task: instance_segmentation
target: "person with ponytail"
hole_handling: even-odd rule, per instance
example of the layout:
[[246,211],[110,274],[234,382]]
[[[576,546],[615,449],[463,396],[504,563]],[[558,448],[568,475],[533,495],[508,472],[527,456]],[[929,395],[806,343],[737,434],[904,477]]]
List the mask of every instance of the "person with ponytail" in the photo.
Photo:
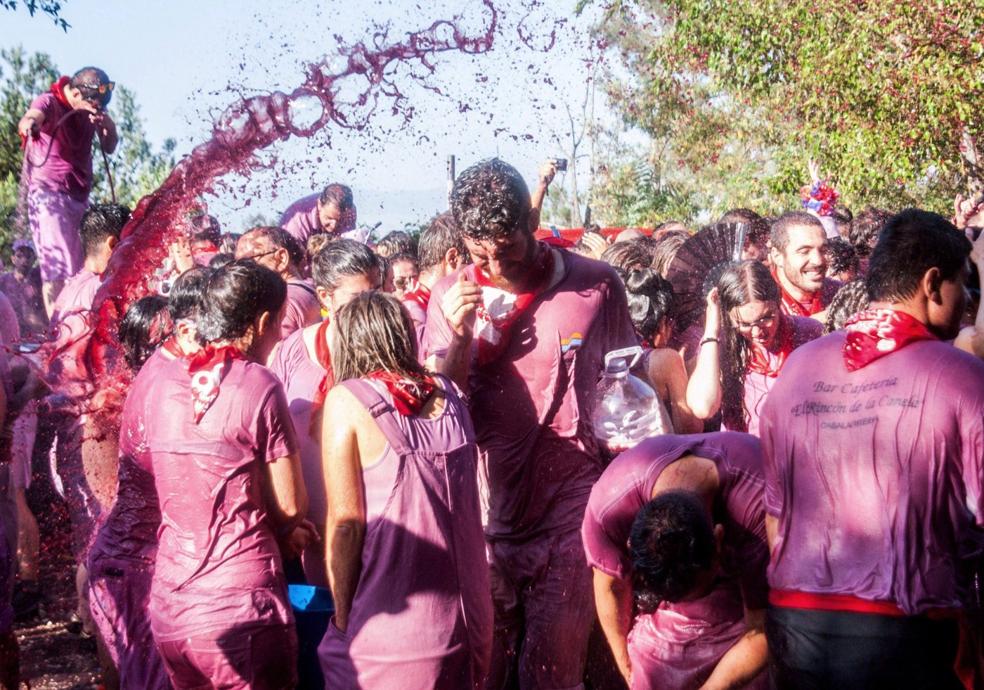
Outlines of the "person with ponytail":
[[711,419],[720,411],[724,428],[757,434],[761,406],[790,353],[796,348],[822,335],[823,323],[806,317],[790,316],[782,310],[780,289],[766,265],[749,260],[727,266],[708,293],[704,335],[700,342],[696,365],[687,387],[686,401],[695,415],[702,420]]
[[646,353],[639,365],[639,374],[656,392],[670,414],[674,432],[681,434],[702,432],[703,424],[693,414],[687,405],[686,396],[688,377],[683,359],[679,352],[667,346],[672,329],[672,323],[669,315],[673,300],[673,287],[651,267],[619,273],[625,283],[629,313]]
[[[321,410],[328,391],[334,382],[328,345],[327,330],[338,309],[362,292],[381,287],[383,275],[383,263],[366,245],[350,239],[339,239],[328,244],[311,259],[312,276],[319,301],[327,314],[326,319],[292,333],[277,346],[268,366],[284,385],[291,416],[298,436],[301,465],[309,495],[309,518],[320,530],[323,525],[326,515],[320,441]],[[320,545],[314,543],[302,555],[302,563],[307,583],[321,587],[329,587]]]
[[478,453],[473,426],[460,390],[447,378],[430,374],[419,364],[412,317],[395,297],[374,290],[360,294],[337,312],[329,330],[335,385],[327,395],[322,433],[322,451],[328,510],[325,528],[325,554],[336,613],[319,648],[326,690],[429,688],[436,690],[473,690],[481,686],[489,667],[492,641],[492,600],[478,492]]
[[161,513],[158,549],[151,588],[149,612],[152,632],[172,685],[176,688],[292,688],[296,681],[297,641],[280,551],[299,553],[314,533],[306,522],[307,496],[300,469],[296,440],[282,385],[262,364],[278,340],[287,287],[279,275],[247,259],[231,263],[209,275],[196,330],[202,349],[164,364],[156,373],[153,392],[142,399],[143,442],[137,450],[149,459]]

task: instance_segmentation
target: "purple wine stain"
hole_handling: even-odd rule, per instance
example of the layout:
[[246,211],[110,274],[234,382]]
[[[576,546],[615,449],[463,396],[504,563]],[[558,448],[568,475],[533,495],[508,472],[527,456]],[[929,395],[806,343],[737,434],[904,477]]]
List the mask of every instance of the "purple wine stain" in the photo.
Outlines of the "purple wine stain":
[[[327,62],[307,65],[305,81],[291,93],[276,92],[241,99],[229,107],[215,122],[211,138],[185,155],[158,189],[139,201],[115,249],[94,302],[94,331],[87,348],[85,366],[96,390],[125,392],[129,376],[121,357],[117,335],[118,321],[132,302],[154,291],[153,277],[168,255],[168,247],[183,229],[183,219],[203,195],[212,191],[217,180],[230,173],[246,175],[262,165],[255,154],[275,143],[293,137],[310,137],[329,125],[360,131],[366,127],[381,98],[388,99],[393,113],[402,112],[408,120],[413,110],[400,108],[407,99],[387,69],[398,63],[422,65],[425,74],[410,76],[421,81],[436,70],[432,58],[449,51],[477,55],[491,50],[499,16],[491,0],[480,0],[489,17],[481,35],[466,35],[454,20],[437,20],[425,29],[406,34],[404,40],[387,45],[385,32],[377,32],[371,39],[344,48],[329,62],[343,66],[332,69]],[[338,101],[339,85],[345,79],[365,79],[365,88],[345,104]]]

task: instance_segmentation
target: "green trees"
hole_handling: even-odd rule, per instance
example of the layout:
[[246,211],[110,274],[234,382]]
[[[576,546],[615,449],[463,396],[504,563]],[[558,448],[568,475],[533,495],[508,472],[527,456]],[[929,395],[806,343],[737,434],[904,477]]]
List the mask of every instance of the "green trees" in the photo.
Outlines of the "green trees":
[[[45,92],[60,73],[46,54],[40,53],[29,54],[21,47],[0,50],[0,119],[3,123],[0,133],[0,256],[7,256],[16,229],[14,220],[23,155],[16,126],[34,97]],[[132,207],[144,195],[156,189],[173,167],[175,142],[171,139],[166,140],[161,150],[156,152],[147,140],[134,94],[124,86],[118,85],[108,111],[118,126],[120,144],[111,159],[112,169],[118,201]],[[97,151],[94,155],[94,186],[91,198],[95,201],[108,201],[110,197],[101,156]]]
[[772,212],[797,204],[797,188],[807,181],[807,160],[818,159],[824,174],[833,177],[845,205],[857,209],[868,203],[894,208],[915,204],[948,214],[954,197],[975,174],[960,154],[961,137],[981,141],[980,104],[984,95],[984,2],[980,0],[932,0],[911,3],[886,0],[832,0],[819,4],[802,0],[616,0],[596,31],[621,53],[624,72],[608,80],[610,96],[627,122],[650,135],[647,163],[696,207],[717,213],[738,205]]

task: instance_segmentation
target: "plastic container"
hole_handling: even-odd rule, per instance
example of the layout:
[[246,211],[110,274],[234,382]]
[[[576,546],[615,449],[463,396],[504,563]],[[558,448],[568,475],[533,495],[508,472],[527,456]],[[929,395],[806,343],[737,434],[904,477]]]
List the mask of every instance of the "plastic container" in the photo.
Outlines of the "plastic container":
[[324,588],[303,584],[288,584],[289,599],[294,613],[298,639],[298,690],[324,690],[324,680],[317,652],[318,647],[328,627],[330,619],[334,612],[334,604],[330,591]]
[[630,373],[631,368],[638,362],[643,352],[642,347],[636,346],[610,352],[605,355],[605,371],[597,386],[597,395],[592,420],[595,435],[612,453],[618,453],[634,446],[643,439],[673,432],[672,425],[666,410],[656,393],[647,383]]

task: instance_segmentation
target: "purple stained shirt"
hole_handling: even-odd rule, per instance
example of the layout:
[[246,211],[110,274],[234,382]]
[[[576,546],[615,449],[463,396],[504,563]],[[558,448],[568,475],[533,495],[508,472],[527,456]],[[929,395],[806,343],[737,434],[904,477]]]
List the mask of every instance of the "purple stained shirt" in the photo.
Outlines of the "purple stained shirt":
[[29,140],[26,152],[31,187],[40,187],[67,194],[80,201],[86,201],[92,185],[92,143],[97,130],[90,120],[88,111],[73,110],[61,104],[52,93],[46,93],[34,99],[30,107],[44,113],[45,118],[40,128],[39,138]]
[[280,226],[301,243],[302,247],[306,246],[309,236],[323,232],[318,213],[317,203],[321,193],[316,193],[297,200],[286,209],[280,220]]
[[984,417],[984,363],[944,342],[930,341],[914,342],[851,373],[846,368],[842,354],[846,334],[839,331],[804,346],[791,356],[763,408],[760,428],[765,462],[767,512],[779,520],[769,576],[772,589],[848,596],[895,603],[907,614],[918,614],[934,607],[960,607],[966,584],[961,577],[961,562],[984,545]]
[[[287,622],[291,620],[280,553],[267,509],[265,463],[295,453],[297,446],[282,386],[271,372],[259,364],[238,360],[232,361],[215,400],[196,425],[186,359],[177,359],[156,371],[153,397],[143,421],[161,512],[158,551],[151,594],[151,612],[155,637],[159,639],[183,639],[191,631],[202,631],[258,622]],[[233,620],[230,616],[244,616],[246,620]]]
[[0,344],[9,348],[20,342],[21,336],[19,323],[16,312],[11,302],[3,292],[0,292]]
[[20,329],[25,337],[33,338],[43,336],[43,332],[32,331],[27,318],[31,313],[39,315],[43,318],[44,310],[41,292],[40,274],[36,269],[32,269],[24,281],[19,280],[13,272],[7,272],[0,275],[0,290],[9,300],[17,316]]
[[292,280],[287,283],[287,295],[284,315],[281,326],[281,341],[298,330],[321,321],[321,307],[313,287],[309,281]]
[[[750,371],[745,374],[744,387],[744,403],[748,418],[747,432],[757,436],[759,432],[759,420],[762,407],[777,378],[760,373]],[[821,336],[823,332],[823,324],[815,319],[796,316],[786,316],[793,322],[793,343],[794,349]],[[770,365],[775,363],[776,357],[771,353],[767,353]]]
[[[560,282],[546,290],[516,322],[508,345],[497,359],[484,366],[471,365],[468,382],[469,404],[485,466],[483,491],[489,504],[487,534],[491,537],[521,539],[579,528],[591,487],[600,475],[605,461],[590,424],[597,383],[603,370],[603,359],[606,352],[638,344],[628,312],[624,290],[614,270],[604,263],[554,249],[562,276]],[[432,290],[424,339],[424,356],[444,357],[453,334],[441,310],[442,296],[458,277],[457,272],[441,280]],[[462,269],[474,280],[474,265]]]
[[50,332],[59,339],[63,337],[77,337],[85,328],[85,314],[92,309],[95,296],[101,283],[101,277],[86,269],[82,269],[66,281],[55,302],[51,318]]
[[423,349],[424,335],[427,317],[427,313],[417,301],[413,300],[404,300],[402,303],[407,310],[413,323],[418,349],[418,358],[422,363],[426,359]]
[[697,600],[662,605],[654,613],[636,615],[628,642],[633,669],[633,690],[656,688],[673,690],[698,687],[706,680],[722,656],[745,634],[744,609],[764,609],[767,604],[766,570],[769,558],[764,525],[764,481],[760,443],[752,435],[728,432],[683,436],[666,435],[647,439],[612,461],[592,490],[582,527],[582,537],[587,560],[592,567],[611,576],[629,580],[633,570],[627,542],[633,522],[640,509],[652,498],[653,489],[663,470],[682,457],[690,454],[711,460],[718,466],[719,490],[714,505],[714,521],[724,527],[722,570],[714,590]]

